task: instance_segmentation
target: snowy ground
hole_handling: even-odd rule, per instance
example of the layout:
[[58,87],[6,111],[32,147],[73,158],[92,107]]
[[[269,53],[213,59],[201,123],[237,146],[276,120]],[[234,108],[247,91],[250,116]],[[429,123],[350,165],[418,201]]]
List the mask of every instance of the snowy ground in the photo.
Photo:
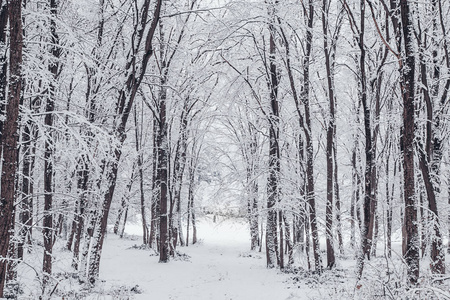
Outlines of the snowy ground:
[[[167,300],[177,299],[188,300],[245,300],[326,299],[334,299],[335,289],[327,290],[323,281],[332,277],[334,283],[335,273],[331,277],[306,274],[287,274],[275,269],[267,269],[264,248],[262,253],[249,251],[249,230],[245,220],[218,218],[214,223],[212,216],[205,216],[198,221],[198,244],[176,249],[181,255],[165,264],[158,263],[159,257],[150,249],[141,247],[142,239],[140,225],[127,224],[126,238],[121,239],[110,232],[106,237],[100,265],[100,279],[94,288],[82,286],[78,283],[77,273],[70,267],[72,254],[64,248],[65,240],[60,240],[55,246],[52,286],[46,292],[47,296],[51,292],[51,299],[76,300],[80,299],[95,300],[107,300],[144,299]],[[18,299],[25,300],[38,299],[42,294],[40,277],[41,251],[34,251],[26,255],[26,262],[19,265],[18,276],[22,292]]]
[[[77,275],[70,266],[72,253],[64,249],[63,244],[55,246],[53,276],[54,291],[50,299],[76,300],[80,299],[95,300],[123,300],[127,299],[182,300],[278,300],[373,299],[450,299],[450,287],[447,282],[443,285],[430,284],[430,276],[421,278],[422,288],[408,291],[404,290],[404,265],[399,254],[394,252],[392,260],[381,256],[366,262],[363,279],[356,286],[354,253],[347,249],[347,257],[339,257],[336,269],[324,271],[320,276],[300,268],[289,274],[283,273],[279,270],[266,268],[265,252],[249,252],[249,231],[245,220],[220,218],[214,223],[209,215],[198,221],[198,236],[200,240],[198,244],[177,248],[181,255],[165,264],[158,263],[159,257],[150,249],[141,247],[140,225],[127,224],[127,237],[122,239],[111,233],[106,237],[100,268],[100,280],[95,288],[79,286]],[[28,300],[37,299],[42,295],[39,271],[42,255],[42,251],[36,251],[27,255],[27,262],[19,265],[20,285],[23,291],[18,299]],[[297,256],[296,261],[305,267],[306,263],[305,257]],[[420,266],[426,271],[427,263],[425,259]],[[395,245],[400,247],[398,240]],[[378,253],[383,253],[381,248]]]
[[158,256],[149,256],[149,251],[129,248],[140,241],[121,240],[112,234],[108,236],[102,257],[100,278],[105,281],[105,290],[109,290],[115,287],[125,286],[132,287],[138,285],[141,294],[135,294],[134,299],[190,299],[203,300],[212,299],[216,300],[281,299],[308,299],[303,290],[295,290],[288,288],[287,280],[289,276],[276,270],[269,270],[265,268],[265,259],[262,253],[247,251],[249,247],[248,230],[245,223],[225,220],[214,223],[209,219],[203,219],[198,226],[198,235],[201,240],[198,245],[179,248],[179,251],[190,256],[189,260],[174,260],[167,264],[158,264]]

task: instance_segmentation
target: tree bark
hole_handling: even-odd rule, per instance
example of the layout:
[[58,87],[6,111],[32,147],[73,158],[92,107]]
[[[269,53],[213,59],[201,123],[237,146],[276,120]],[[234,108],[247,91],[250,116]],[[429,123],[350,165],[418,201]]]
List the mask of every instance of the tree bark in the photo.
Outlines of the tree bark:
[[331,47],[329,46],[328,35],[328,18],[329,16],[328,11],[329,5],[328,0],[323,0],[322,11],[322,19],[323,41],[325,60],[326,75],[327,81],[327,95],[329,102],[329,112],[326,133],[326,150],[327,172],[327,191],[326,214],[326,238],[327,260],[327,268],[332,269],[335,264],[335,258],[333,236],[332,230],[333,226],[333,203],[335,183],[334,180],[334,168],[335,166],[333,153],[335,121],[335,99],[333,78],[334,78],[331,59],[332,51]]
[[[47,138],[45,142],[44,163],[44,213],[43,224],[44,246],[43,268],[44,278],[43,276],[44,289],[52,273],[52,257],[54,233],[53,222],[53,213],[52,209],[53,203],[53,177],[54,173],[53,164],[53,141]],[[50,13],[51,53],[53,57],[53,61],[49,65],[49,70],[52,75],[52,77],[48,92],[46,107],[46,113],[44,123],[49,131],[53,131],[53,113],[55,109],[56,87],[56,82],[58,75],[60,51],[59,48],[59,38],[56,32],[57,4],[55,0],[50,0]],[[53,134],[48,136],[52,138]]]
[[301,94],[301,99],[305,107],[305,119],[306,127],[305,127],[307,168],[306,172],[307,174],[306,197],[309,208],[309,218],[312,240],[313,252],[315,263],[315,268],[318,273],[322,273],[322,264],[320,256],[320,247],[318,234],[316,210],[315,199],[314,176],[314,154],[312,138],[312,131],[310,107],[310,98],[309,94],[310,86],[310,64],[313,41],[313,29],[314,7],[313,0],[308,0],[309,11],[307,19],[306,50],[303,62],[303,91]]
[[[4,123],[2,143],[3,153],[0,200],[0,242],[0,257],[7,258],[10,235],[10,228],[13,215],[13,207],[15,196],[15,184],[17,165],[17,136],[19,129],[18,120],[20,99],[21,95],[22,75],[21,71],[23,38],[22,33],[22,12],[21,7],[22,1],[18,0],[9,0],[9,6],[10,36],[10,53],[9,66],[10,80],[8,97],[8,101],[6,107],[6,119]],[[3,297],[6,274],[7,259],[0,259],[0,298]]]
[[24,246],[25,243],[31,244],[31,237],[33,221],[33,205],[31,189],[32,181],[32,168],[34,164],[33,160],[34,160],[32,140],[33,122],[29,121],[24,127],[22,135],[23,158],[22,179],[22,187],[21,196],[22,202],[19,217],[22,227],[19,233],[18,252],[18,258],[23,260]]
[[137,105],[135,105],[134,114],[135,136],[135,144],[137,155],[137,165],[139,177],[140,201],[141,215],[142,219],[143,237],[143,244],[146,245],[149,243],[148,239],[149,237],[147,221],[146,209],[145,202],[144,183],[143,164],[142,141],[142,137],[143,131],[139,132],[139,127],[137,115]]
[[175,153],[173,172],[173,190],[176,215],[175,225],[178,235],[181,247],[185,245],[181,221],[181,191],[183,180],[184,171],[186,164],[187,138],[188,117],[189,111],[188,102],[189,104],[189,98],[184,100],[185,101],[182,113],[181,112],[180,122],[179,137],[176,148]]
[[149,244],[151,248],[156,247],[156,250],[159,250],[159,200],[158,202],[159,194],[159,184],[157,168],[158,162],[157,142],[158,124],[156,119],[154,116],[153,123],[153,138],[152,142],[153,146],[152,157],[152,183],[151,206],[151,218],[150,231]]
[[160,255],[159,262],[164,263],[169,262],[170,246],[168,208],[168,153],[168,128],[166,112],[166,102],[167,100],[165,82],[161,81],[161,92],[159,98],[159,127],[157,140],[158,164],[157,173],[158,171],[159,186],[160,192],[159,199],[160,215],[159,213],[160,226],[159,230],[160,242]]
[[[278,81],[279,74],[275,62],[275,54],[276,50],[275,39],[276,32],[275,27],[275,3],[269,7],[269,14],[272,19],[269,25],[269,72],[268,77],[270,97],[269,128],[269,176],[267,186],[267,211],[266,242],[267,268],[273,268],[277,264],[282,264],[277,256],[278,249],[277,232],[277,213],[276,204],[279,200],[279,177],[280,167],[279,132],[278,125],[279,127]],[[283,237],[279,238],[282,242]],[[279,222],[283,222],[280,218]]]
[[419,276],[419,248],[417,244],[419,240],[417,222],[417,207],[415,203],[414,153],[415,115],[415,62],[414,37],[412,21],[412,15],[409,1],[405,0],[400,0],[400,8],[402,28],[404,44],[404,54],[402,54],[401,83],[400,81],[403,103],[403,160],[404,188],[405,218],[404,222],[405,228],[405,234],[406,250],[404,256],[407,266],[407,273],[409,285],[416,286]]
[[[0,116],[5,117],[6,113],[7,94],[6,94],[8,86],[7,85],[7,74],[8,70],[7,55],[7,48],[8,50],[7,41],[7,35],[8,13],[8,2],[1,0],[0,3],[0,45],[1,49],[0,58]],[[4,127],[4,121],[0,121],[0,144],[2,143]]]
[[79,252],[85,220],[85,209],[87,201],[88,186],[89,176],[89,171],[87,161],[82,164],[84,166],[83,169],[78,171],[78,189],[80,193],[79,200],[79,208],[77,214],[75,215],[74,222],[72,231],[74,232],[74,238],[73,253],[72,266],[75,270],[79,270]]

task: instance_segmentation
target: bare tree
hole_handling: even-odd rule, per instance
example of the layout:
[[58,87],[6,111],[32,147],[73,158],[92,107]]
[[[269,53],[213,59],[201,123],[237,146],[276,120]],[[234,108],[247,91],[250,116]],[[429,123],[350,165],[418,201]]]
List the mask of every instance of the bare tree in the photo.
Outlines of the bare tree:
[[[310,67],[313,42],[314,5],[314,0],[309,0],[306,5],[309,7],[303,6],[304,13],[307,24],[307,28],[305,46],[305,52],[303,60],[303,89],[300,98],[301,102],[304,104],[305,116],[304,115],[305,124],[304,128],[306,143],[306,171],[307,175],[306,196],[309,212],[309,218],[311,231],[313,251],[316,271],[320,273],[322,270],[322,264],[320,256],[320,248],[317,224],[317,219],[315,199],[314,176],[314,152],[312,138],[312,131],[310,105]],[[299,118],[301,118],[299,109],[297,108],[299,114]]]
[[[270,95],[270,109],[268,114],[269,120],[269,176],[267,186],[267,208],[266,243],[267,265],[271,269],[276,265],[280,265],[283,269],[283,240],[284,238],[280,232],[280,248],[278,251],[277,230],[277,212],[276,205],[279,200],[279,184],[280,162],[279,129],[279,114],[278,93],[279,75],[275,61],[276,46],[275,43],[276,36],[275,23],[277,0],[273,3],[270,3],[269,10],[269,16],[271,19],[269,23],[269,50],[268,83]],[[280,210],[279,217],[282,217]],[[282,222],[281,218],[278,222]],[[278,257],[278,252],[280,256]]]
[[403,139],[402,143],[403,157],[404,190],[405,216],[405,232],[406,248],[403,254],[407,265],[408,282],[413,286],[417,284],[419,276],[419,256],[417,216],[417,207],[415,201],[414,155],[415,115],[415,54],[414,35],[412,27],[412,13],[409,1],[405,0],[400,0],[400,8],[404,50],[402,53],[401,85],[403,105]]
[[[125,132],[127,123],[137,92],[142,81],[147,68],[150,57],[153,55],[153,48],[152,41],[158,25],[161,8],[162,0],[156,1],[153,11],[153,17],[149,26],[147,26],[150,9],[150,0],[145,0],[141,10],[142,14],[135,25],[135,38],[127,57],[126,72],[126,81],[119,91],[119,96],[117,100],[117,117],[113,131],[119,142],[119,146],[114,150],[113,159],[107,166],[107,171],[108,189],[104,197],[101,214],[96,231],[95,239],[95,243],[92,248],[88,274],[90,283],[94,283],[98,277],[101,253],[106,232],[108,216],[116,185],[118,166],[122,153],[121,148],[126,138]],[[136,54],[140,48],[142,42],[144,49],[142,59],[139,64]],[[147,34],[143,36],[147,28]]]
[[22,88],[22,75],[21,71],[23,38],[22,33],[22,1],[18,0],[10,0],[8,9],[10,26],[10,44],[9,73],[10,75],[8,93],[8,101],[6,107],[6,119],[4,124],[2,141],[3,157],[2,167],[0,203],[0,241],[0,257],[3,257],[0,261],[0,298],[3,297],[5,281],[7,261],[5,258],[7,257],[10,237],[10,228],[13,216],[13,207],[15,196],[15,184],[17,165],[17,136],[19,131],[18,124],[19,106]]
[[[43,262],[44,284],[43,289],[46,285],[52,272],[52,255],[54,234],[53,223],[53,213],[52,209],[54,188],[53,190],[53,172],[54,174],[52,156],[53,149],[52,140],[46,139],[45,143],[44,164],[44,198],[45,196],[44,207],[43,232],[44,238],[44,255]],[[56,85],[56,81],[58,74],[60,50],[59,49],[59,39],[56,30],[57,4],[55,0],[50,0],[50,22],[51,48],[51,52],[53,59],[49,66],[49,70],[53,78],[49,87],[46,105],[46,109],[45,124],[51,132],[53,123],[53,112],[55,108]],[[50,139],[52,136],[50,133]]]

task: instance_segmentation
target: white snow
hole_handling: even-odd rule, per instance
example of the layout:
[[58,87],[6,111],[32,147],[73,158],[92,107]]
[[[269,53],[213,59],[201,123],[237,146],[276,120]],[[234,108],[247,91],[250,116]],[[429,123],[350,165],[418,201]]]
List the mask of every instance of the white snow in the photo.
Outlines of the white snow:
[[[100,279],[104,280],[105,290],[123,286],[132,287],[138,285],[142,294],[135,294],[135,299],[193,299],[200,300],[212,299],[216,300],[285,299],[308,299],[305,294],[305,290],[298,289],[294,290],[290,289],[287,283],[288,275],[284,274],[277,270],[268,270],[265,265],[266,261],[263,253],[248,251],[250,243],[248,229],[244,221],[228,220],[223,220],[213,223],[211,219],[206,218],[201,220],[198,225],[199,244],[182,247],[178,247],[178,251],[190,256],[189,261],[183,260],[173,260],[166,264],[158,263],[158,256],[150,256],[151,251],[131,248],[134,244],[139,244],[140,239],[136,241],[119,238],[112,234],[108,236],[104,246],[101,263]],[[140,226],[129,226],[127,230],[129,234],[138,233]]]
[[[100,279],[93,288],[88,285],[80,285],[77,274],[71,267],[72,253],[64,249],[65,240],[61,239],[55,248],[53,274],[51,288],[46,292],[53,291],[50,299],[80,300],[130,300],[134,299],[169,300],[277,300],[378,299],[388,293],[391,299],[428,299],[437,293],[432,286],[418,293],[412,290],[407,294],[401,284],[404,280],[404,266],[401,262],[401,256],[395,251],[391,260],[381,256],[366,262],[363,279],[356,286],[355,261],[350,249],[346,249],[346,256],[339,258],[336,268],[332,270],[326,270],[320,275],[298,268],[292,273],[288,274],[276,269],[266,269],[265,246],[261,252],[249,251],[250,239],[247,221],[243,219],[217,217],[217,222],[213,222],[213,217],[207,215],[197,220],[199,243],[185,247],[178,247],[177,251],[181,254],[167,263],[159,263],[159,256],[151,249],[142,247],[141,224],[127,224],[126,237],[122,239],[112,233],[108,233],[105,240],[100,267]],[[25,300],[37,300],[42,293],[41,288],[42,284],[39,279],[42,251],[33,251],[26,254],[26,263],[20,264],[18,270],[22,292],[18,299]],[[305,253],[297,252],[294,257],[298,265],[306,268]],[[449,286],[439,286],[439,297],[450,290]],[[401,243],[396,242],[394,247],[400,249]],[[425,260],[421,266],[426,269]],[[384,253],[380,248],[378,254]]]

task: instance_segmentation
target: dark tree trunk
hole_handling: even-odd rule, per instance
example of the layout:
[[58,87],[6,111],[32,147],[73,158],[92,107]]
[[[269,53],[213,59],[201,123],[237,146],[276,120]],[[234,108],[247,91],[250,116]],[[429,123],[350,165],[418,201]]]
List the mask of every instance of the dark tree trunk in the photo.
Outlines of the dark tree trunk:
[[311,263],[311,257],[310,253],[311,251],[311,247],[310,236],[311,238],[310,229],[310,225],[311,223],[309,219],[309,216],[310,214],[308,209],[307,212],[304,217],[305,227],[305,244],[306,254],[308,269],[310,272],[312,268]]
[[317,224],[314,181],[314,154],[312,136],[312,131],[310,107],[310,98],[309,94],[310,86],[310,64],[313,41],[313,25],[314,9],[313,0],[308,0],[309,14],[307,19],[306,51],[303,63],[303,91],[301,94],[301,99],[305,107],[305,117],[306,129],[305,127],[307,170],[306,198],[309,208],[309,218],[312,240],[313,253],[315,262],[315,268],[318,273],[321,273],[322,269],[322,264],[320,256],[320,248]]
[[[386,214],[386,235],[385,239],[386,245],[386,254],[389,259],[392,255],[392,215],[393,211],[392,210],[394,195],[395,182],[394,178],[396,178],[397,160],[394,161],[393,172],[393,177],[389,176],[390,159],[391,145],[391,141],[389,141],[389,145],[387,150],[388,152],[386,160],[386,207],[387,205]],[[387,127],[391,129],[390,125]],[[390,189],[390,185],[392,186]]]
[[[17,165],[17,136],[19,129],[18,124],[19,106],[21,95],[22,73],[21,75],[22,52],[23,39],[22,36],[22,12],[21,7],[22,1],[18,0],[9,0],[9,7],[10,33],[10,56],[9,65],[10,81],[8,97],[8,102],[6,106],[6,119],[4,123],[2,142],[3,154],[0,201],[0,242],[0,257],[7,257],[10,235],[10,228],[13,215],[13,207],[15,196],[15,184]],[[4,297],[3,296],[6,275],[7,260],[0,260],[0,298]]]
[[[8,69],[7,58],[7,48],[8,50],[7,41],[7,37],[8,11],[8,2],[2,0],[0,3],[0,45],[3,50],[0,54],[0,116],[5,117],[6,113],[6,105],[7,101],[6,97],[7,85],[7,73]],[[0,121],[0,144],[2,143],[3,135],[3,131],[4,121]]]
[[88,275],[88,279],[91,284],[94,284],[99,275],[99,271],[100,261],[102,249],[103,244],[106,233],[108,216],[114,192],[116,181],[118,169],[118,161],[121,155],[121,151],[117,148],[114,152],[115,160],[111,163],[110,170],[106,170],[107,174],[107,181],[109,184],[109,188],[105,196],[102,204],[100,210],[97,222],[95,226],[94,240],[94,244],[90,252],[89,266]]
[[353,151],[352,156],[352,192],[350,206],[350,246],[352,251],[354,251],[356,246],[356,232],[355,228],[356,216],[355,212],[356,208],[356,191],[357,187],[356,182],[356,178],[355,169],[353,165],[355,155],[357,154]]
[[124,216],[123,224],[120,234],[120,238],[123,238],[126,225],[127,221],[128,213],[128,204],[125,209]]
[[114,234],[119,234],[119,228],[123,213],[127,205],[126,202],[126,198],[124,197],[122,197],[121,206],[118,212],[116,220],[114,224],[113,231]]
[[[195,146],[194,144],[192,148],[193,149],[191,155],[192,156],[189,167],[189,175],[188,198],[188,214],[190,211],[190,215],[192,223],[193,235],[192,240],[192,244],[198,243],[197,242],[197,231],[196,224],[195,209],[194,200],[195,182],[196,164],[196,160],[194,152]],[[189,219],[188,220],[188,227],[189,225]],[[187,236],[187,242],[188,240],[188,234]],[[189,218],[189,214],[188,217]]]
[[[269,69],[268,80],[270,92],[270,105],[271,109],[269,113],[269,120],[270,125],[269,130],[269,176],[267,186],[267,211],[266,242],[267,268],[274,268],[276,263],[281,264],[277,255],[278,248],[277,233],[277,209],[274,207],[279,200],[279,186],[278,186],[280,167],[279,132],[278,125],[279,127],[278,86],[278,78],[279,74],[275,62],[275,54],[276,50],[275,39],[276,31],[274,26],[275,16],[275,7],[273,3],[269,9],[269,13],[272,18],[272,23],[269,24]],[[281,242],[284,237],[280,237]],[[283,222],[280,218],[279,222]],[[280,254],[283,255],[281,250]]]
[[195,178],[197,159],[195,152],[195,142],[192,146],[192,150],[191,157],[188,169],[188,211],[187,230],[186,245],[188,245],[189,237],[189,230],[190,222],[192,222],[193,234],[192,240],[192,244],[195,244],[197,241],[197,235],[195,219],[194,195],[195,187]]
[[278,264],[281,270],[283,270],[285,266],[284,259],[284,253],[285,255],[284,248],[285,247],[284,242],[285,241],[284,226],[283,221],[284,217],[283,213],[280,208],[280,210],[278,210],[278,220],[279,240],[279,247]]
[[92,241],[96,227],[97,222],[100,214],[98,208],[99,205],[96,203],[90,203],[89,213],[87,215],[89,218],[89,220],[85,220],[85,226],[87,223],[86,229],[84,232],[84,237],[83,250],[81,255],[80,264],[78,269],[79,277],[79,283],[86,283],[87,279],[87,273],[89,261],[88,262],[90,248],[91,248]]
[[[309,246],[309,234],[307,234],[308,221],[307,216],[308,210],[305,202],[302,206],[300,203],[300,215],[296,216],[297,220],[296,224],[297,226],[297,238],[294,242],[294,244],[299,242],[301,251],[304,252],[307,246]],[[303,136],[299,134],[299,149],[298,153],[299,163],[299,171],[302,174],[299,181],[299,185],[300,195],[301,199],[305,199],[306,178],[305,173],[305,168],[304,145]],[[309,256],[308,259],[308,266],[309,264]],[[310,269],[310,266],[307,267]]]
[[159,200],[158,202],[159,194],[159,183],[157,170],[158,160],[157,143],[158,123],[155,117],[153,120],[153,134],[152,169],[152,183],[151,206],[151,218],[150,231],[149,244],[151,248],[156,247],[156,250],[159,250],[159,237],[158,239],[159,231]]
[[342,234],[341,211],[341,203],[339,190],[338,175],[337,157],[336,140],[336,127],[335,125],[334,132],[333,151],[334,163],[335,161],[334,170],[334,180],[335,198],[336,200],[335,204],[336,210],[336,224],[338,243],[339,248],[339,252],[342,256],[344,253],[344,247]]
[[[422,149],[419,149],[419,164],[422,174],[428,199],[428,206],[429,210],[432,214],[432,221],[430,220],[433,225],[433,234],[431,244],[431,261],[432,259],[431,268],[432,272],[436,274],[445,274],[445,255],[443,250],[443,246],[442,237],[440,231],[440,225],[439,218],[436,201],[436,196],[431,177],[431,171],[425,154]],[[415,211],[416,215],[418,213]]]
[[[361,183],[358,164],[359,158],[358,145],[359,147],[359,132],[354,137],[354,145],[352,151],[352,156],[351,160],[352,166],[352,187],[351,212],[351,240],[352,250],[355,251],[356,257],[357,259],[359,251],[356,247],[356,223],[360,231],[362,230],[362,222],[360,214],[360,195]],[[357,125],[359,122],[359,117],[358,119],[359,111],[359,107],[356,111]]]
[[[447,202],[450,207],[450,171],[447,176],[447,192],[448,196]],[[447,245],[447,253],[450,254],[450,238]],[[448,219],[447,217],[448,224],[450,224],[450,213],[448,213]],[[450,227],[449,225],[448,233],[449,237],[450,235]]]
[[32,168],[34,157],[31,142],[32,138],[32,128],[33,124],[30,120],[24,127],[22,135],[23,160],[22,181],[22,201],[19,219],[22,225],[22,227],[19,233],[18,252],[18,258],[23,260],[24,246],[25,243],[31,244],[31,237],[33,221],[33,204],[31,191],[32,173]]
[[187,210],[187,217],[186,234],[186,248],[189,244],[190,225],[191,219],[191,203],[189,198],[188,197]]
[[177,240],[179,240],[181,246],[185,246],[185,242],[183,234],[181,219],[181,191],[183,180],[184,171],[186,164],[187,136],[188,119],[189,107],[188,108],[189,99],[185,99],[184,107],[180,118],[180,122],[179,137],[176,148],[174,161],[173,174],[173,188],[174,200],[176,215],[175,226],[178,236]]
[[[364,40],[365,26],[365,0],[361,0],[360,5],[361,16],[360,31],[358,41],[360,52],[359,68],[360,72],[360,80],[359,84],[361,89],[360,93],[361,101],[363,108],[365,140],[365,159],[366,161],[364,181],[364,200],[363,204],[364,218],[364,224],[362,238],[363,255],[370,259],[370,251],[372,243],[374,218],[373,214],[371,210],[373,200],[373,187],[372,176],[374,165],[374,158],[372,132],[370,106],[368,102],[368,94],[366,72],[366,53]],[[364,264],[361,261],[361,266]],[[360,273],[362,273],[362,267]]]
[[[425,103],[426,113],[426,126],[425,149],[419,144],[419,165],[424,183],[428,201],[428,207],[431,214],[429,221],[433,224],[433,231],[431,241],[431,271],[436,274],[445,274],[445,256],[440,228],[439,216],[437,208],[437,198],[440,192],[439,166],[442,156],[439,136],[436,131],[441,130],[437,127],[433,128],[432,124],[434,123],[439,126],[440,121],[438,117],[435,123],[434,116],[432,96],[430,89],[436,98],[438,92],[433,90],[428,83],[427,74],[427,68],[422,48],[427,46],[425,41],[424,45],[420,45],[420,51],[419,55],[422,89],[421,89]],[[434,76],[434,80],[438,80],[439,75],[439,71],[435,69]],[[423,206],[420,206],[422,223],[424,221],[423,214]],[[418,40],[421,42],[422,31],[419,26],[419,35]],[[424,233],[422,227],[422,235]],[[421,240],[424,244],[424,239]],[[424,252],[422,249],[422,256]]]
[[[143,244],[146,245],[149,243],[148,239],[149,235],[148,230],[146,210],[145,202],[144,185],[143,163],[142,142],[142,128],[140,133],[139,131],[139,127],[137,115],[137,105],[135,105],[134,114],[135,136],[135,144],[137,155],[137,165],[139,177],[140,201],[141,215],[142,219],[143,237]],[[120,220],[119,216],[117,220]]]
[[325,56],[325,63],[327,82],[327,89],[329,101],[329,111],[327,128],[326,133],[326,150],[327,172],[327,191],[326,214],[326,237],[327,259],[327,268],[332,269],[335,264],[335,258],[333,236],[332,230],[333,226],[333,203],[335,183],[334,180],[334,158],[333,153],[335,121],[335,105],[334,85],[333,81],[334,75],[332,71],[332,64],[331,60],[332,50],[329,45],[328,36],[328,19],[329,15],[328,12],[329,4],[327,0],[323,0],[322,11],[322,19],[323,41]]
[[428,214],[424,208],[424,200],[423,193],[422,190],[419,194],[419,204],[420,208],[419,211],[420,213],[421,237],[420,245],[421,255],[423,259],[426,253],[427,241],[427,232],[428,232],[427,228]]
[[79,203],[78,211],[74,218],[73,230],[72,228],[74,242],[73,249],[73,255],[72,266],[75,270],[79,270],[79,253],[82,236],[85,220],[85,208],[87,204],[88,183],[89,179],[89,169],[87,161],[80,165],[85,166],[80,170],[78,172],[78,183],[77,183],[80,194],[78,201]]
[[195,210],[194,199],[193,191],[192,189],[191,198],[191,210],[192,226],[193,230],[192,235],[193,233],[192,240],[192,244],[196,244],[197,242],[197,235],[196,218],[196,214]]
[[168,156],[168,126],[166,116],[166,102],[167,100],[165,83],[164,81],[160,83],[162,87],[159,100],[159,128],[157,141],[158,161],[158,169],[157,167],[160,193],[159,201],[160,213],[159,217],[160,221],[159,227],[160,245],[160,256],[159,260],[161,263],[165,263],[169,261],[170,247],[168,208]]
[[404,46],[404,55],[402,58],[401,81],[401,85],[403,104],[403,142],[402,146],[403,152],[404,196],[405,208],[405,232],[406,250],[404,256],[407,266],[408,281],[413,287],[417,284],[419,273],[419,249],[418,245],[417,208],[415,200],[414,156],[415,112],[415,62],[414,37],[412,21],[412,14],[409,1],[405,0],[400,0],[400,8]]
[[[44,284],[44,289],[52,273],[52,255],[54,234],[53,221],[53,213],[52,209],[53,203],[53,177],[54,173],[53,166],[53,141],[48,138],[45,140],[44,165],[44,213],[43,224],[44,246],[43,269],[44,276],[43,280]],[[50,8],[51,18],[50,22],[51,44],[51,52],[53,59],[49,66],[52,77],[48,92],[46,107],[46,113],[44,122],[47,127],[47,130],[52,131],[53,123],[53,113],[55,109],[56,89],[56,81],[58,76],[60,52],[59,47],[59,38],[56,32],[57,4],[55,0],[50,0]],[[50,139],[51,139],[53,135],[49,134]]]
[[251,244],[251,250],[255,250],[259,247],[260,243],[259,236],[259,224],[258,217],[259,219],[258,197],[258,184],[256,180],[254,178],[250,184],[251,186],[251,199],[250,197],[251,204],[250,202],[251,207],[250,222]]
[[[15,206],[13,209],[11,221],[10,239],[8,253],[8,259],[6,280],[6,284],[9,285],[16,282],[17,278],[17,264],[18,266],[17,257],[17,243],[15,239],[15,227],[16,215],[16,211]],[[17,184],[17,179],[16,182]]]

